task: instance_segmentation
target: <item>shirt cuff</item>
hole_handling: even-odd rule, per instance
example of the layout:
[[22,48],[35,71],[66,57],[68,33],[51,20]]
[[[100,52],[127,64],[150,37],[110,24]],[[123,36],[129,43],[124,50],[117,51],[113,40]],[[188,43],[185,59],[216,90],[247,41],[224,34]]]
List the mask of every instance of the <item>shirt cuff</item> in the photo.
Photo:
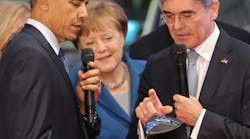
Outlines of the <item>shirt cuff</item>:
[[198,119],[198,120],[195,125],[192,131],[190,138],[193,139],[197,139],[198,135],[202,122],[203,119],[206,111],[206,109],[202,109],[202,111]]
[[140,120],[138,120],[138,122],[137,133],[139,138],[137,139],[146,139],[144,129],[142,124]]

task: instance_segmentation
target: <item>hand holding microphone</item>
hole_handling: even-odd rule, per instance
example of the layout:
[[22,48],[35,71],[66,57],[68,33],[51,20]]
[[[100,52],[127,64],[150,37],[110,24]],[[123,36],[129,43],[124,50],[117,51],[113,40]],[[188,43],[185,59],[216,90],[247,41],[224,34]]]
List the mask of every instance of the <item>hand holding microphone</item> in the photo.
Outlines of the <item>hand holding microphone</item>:
[[101,91],[100,73],[98,69],[94,68],[96,67],[94,63],[93,64],[94,59],[94,55],[93,50],[89,48],[86,48],[82,50],[82,54],[81,58],[83,66],[82,71],[81,69],[78,73],[78,76],[79,80],[77,88],[78,95],[81,101],[80,109],[82,114],[85,115],[86,121],[89,125],[95,124],[94,123],[95,119],[94,119],[96,114],[95,109],[95,102],[97,101]]
[[180,86],[179,88],[180,94],[184,96],[189,97],[188,85],[187,80],[186,63],[187,52],[186,51],[185,45],[177,45],[173,47],[173,51],[174,57],[176,61],[177,65],[177,69],[179,76],[179,86]]
[[178,74],[179,74],[179,93],[181,94],[175,94],[173,98],[175,102],[174,104],[176,117],[178,119],[184,123],[191,126],[194,126],[202,110],[202,107],[198,100],[194,97],[191,96],[189,99],[189,94],[187,77],[186,66],[186,62],[187,54],[185,45],[175,45],[173,48],[173,54],[176,61]]

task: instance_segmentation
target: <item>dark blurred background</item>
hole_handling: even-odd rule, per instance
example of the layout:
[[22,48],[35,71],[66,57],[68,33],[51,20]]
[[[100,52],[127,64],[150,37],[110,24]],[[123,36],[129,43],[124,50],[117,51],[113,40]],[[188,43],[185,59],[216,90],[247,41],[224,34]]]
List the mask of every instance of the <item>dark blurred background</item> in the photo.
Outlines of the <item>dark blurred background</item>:
[[[124,49],[127,50],[130,44],[131,44],[139,38],[149,33],[158,27],[160,23],[160,17],[159,19],[160,11],[158,5],[158,0],[114,0],[118,3],[123,7],[129,19],[129,29],[128,34],[126,40],[126,45]],[[218,20],[226,22],[244,29],[250,32],[250,0],[220,0],[221,4],[220,10],[220,14]],[[74,48],[71,42],[65,42],[60,45],[66,50],[66,55],[69,60],[71,66],[80,66],[81,64],[79,55]],[[29,0],[19,0],[22,1],[29,2]]]

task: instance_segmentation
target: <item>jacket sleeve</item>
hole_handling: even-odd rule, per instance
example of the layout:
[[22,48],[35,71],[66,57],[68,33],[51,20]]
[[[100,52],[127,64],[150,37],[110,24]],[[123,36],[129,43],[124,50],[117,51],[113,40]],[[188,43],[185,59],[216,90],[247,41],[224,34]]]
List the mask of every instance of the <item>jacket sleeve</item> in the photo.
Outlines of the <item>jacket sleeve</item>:
[[[1,106],[1,121],[5,121],[0,125],[1,131],[0,129],[0,134],[1,138],[22,139],[26,139],[51,138],[52,134],[52,128],[50,124],[44,121],[49,121],[52,119],[48,119],[50,114],[51,95],[50,91],[54,88],[50,85],[50,81],[45,78],[50,75],[48,67],[44,66],[47,62],[33,52],[28,52],[23,50],[16,53],[13,57],[9,57],[9,61],[6,67],[4,67],[4,73],[0,82],[2,84],[0,88],[1,96],[0,102],[5,104]],[[47,82],[43,81],[47,80]]]

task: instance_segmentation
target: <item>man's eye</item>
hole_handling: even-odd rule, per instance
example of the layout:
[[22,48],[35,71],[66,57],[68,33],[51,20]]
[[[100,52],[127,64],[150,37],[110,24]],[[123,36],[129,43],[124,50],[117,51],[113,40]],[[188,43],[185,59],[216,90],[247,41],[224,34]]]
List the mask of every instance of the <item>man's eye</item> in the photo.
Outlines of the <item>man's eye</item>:
[[82,4],[79,2],[71,2],[71,3],[74,7],[78,7]]
[[168,14],[166,15],[167,19],[173,19],[174,17],[174,15],[170,14]]
[[188,18],[193,17],[194,13],[184,13],[183,12],[182,17]]

